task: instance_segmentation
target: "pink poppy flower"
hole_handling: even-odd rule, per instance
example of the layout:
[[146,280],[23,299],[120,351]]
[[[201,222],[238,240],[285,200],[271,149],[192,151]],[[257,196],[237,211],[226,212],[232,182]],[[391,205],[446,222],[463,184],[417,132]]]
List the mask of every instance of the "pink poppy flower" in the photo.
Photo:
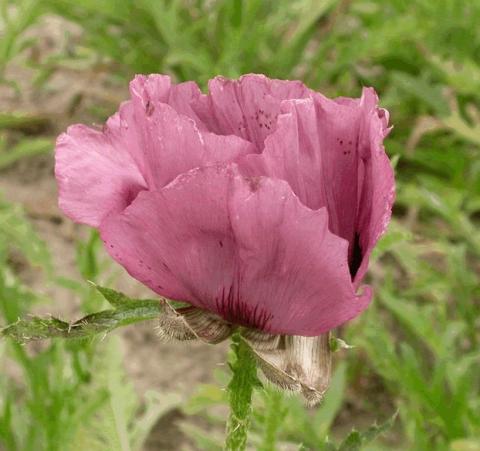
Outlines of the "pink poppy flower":
[[75,221],[98,228],[109,254],[137,279],[165,298],[183,301],[193,306],[179,312],[194,322],[198,312],[211,312],[200,318],[223,318],[222,337],[228,335],[235,324],[269,334],[314,337],[324,333],[355,317],[368,306],[372,293],[369,287],[361,285],[368,266],[369,255],[389,222],[394,195],[394,176],[382,143],[387,133],[388,112],[378,107],[374,89],[365,88],[360,99],[328,99],[296,81],[271,80],[261,75],[246,75],[235,81],[217,77],[209,82],[209,95],[202,94],[195,83],[173,84],[167,75],[137,76],[130,84],[131,99],[121,105],[119,111],[109,119],[102,131],[79,125],[72,126],[57,139],[55,171],[59,186],[59,203],[64,212]]

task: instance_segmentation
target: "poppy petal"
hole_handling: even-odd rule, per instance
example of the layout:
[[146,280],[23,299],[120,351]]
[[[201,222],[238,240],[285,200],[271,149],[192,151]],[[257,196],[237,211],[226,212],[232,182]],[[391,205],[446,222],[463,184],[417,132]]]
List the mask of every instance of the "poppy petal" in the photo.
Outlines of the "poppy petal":
[[[361,99],[340,99],[330,100],[318,94],[308,99],[283,101],[282,113],[278,118],[277,131],[266,137],[264,153],[247,155],[241,162],[244,173],[251,176],[262,175],[286,180],[303,203],[313,209],[326,207],[329,215],[329,227],[331,232],[349,241],[349,260],[352,277],[356,273],[370,242],[376,242],[376,238],[370,237],[370,224],[377,221],[374,217],[380,210],[386,226],[388,220],[384,213],[391,210],[392,200],[390,193],[393,188],[393,175],[391,167],[382,145],[386,130],[378,122],[377,96],[372,89],[365,89]],[[389,198],[380,206],[382,195]]]
[[219,76],[209,81],[209,94],[201,97],[193,104],[193,108],[200,119],[212,132],[222,135],[236,135],[253,143],[259,153],[262,149],[265,138],[274,131],[277,117],[280,113],[280,105],[283,100],[307,97],[311,92],[299,81],[293,81],[269,79],[263,75],[251,74],[242,76],[237,80],[230,80]]
[[326,209],[312,211],[300,203],[286,182],[265,178],[245,179],[234,166],[215,166],[191,170],[158,192],[142,192],[123,213],[109,216],[100,227],[101,234],[111,255],[133,276],[166,298],[183,301],[218,314],[229,322],[256,328],[272,333],[312,336],[323,333],[356,316],[369,304],[370,291],[358,296],[353,291],[347,264],[347,242],[329,232]]
[[109,213],[122,211],[135,198],[140,191],[146,188],[146,183],[127,146],[118,145],[120,131],[118,117],[114,116],[107,124],[103,132],[92,129],[82,125],[71,126],[68,130],[57,138],[55,158],[55,173],[58,183],[60,208],[71,218],[75,221],[97,227]]

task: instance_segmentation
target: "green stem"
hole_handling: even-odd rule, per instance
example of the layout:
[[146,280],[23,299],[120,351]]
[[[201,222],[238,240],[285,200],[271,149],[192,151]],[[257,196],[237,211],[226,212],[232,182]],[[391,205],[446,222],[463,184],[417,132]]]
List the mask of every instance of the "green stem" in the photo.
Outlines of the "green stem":
[[228,391],[230,407],[230,414],[227,425],[227,436],[225,444],[225,450],[230,451],[241,451],[246,449],[248,431],[250,424],[252,408],[252,397],[254,386],[258,384],[256,365],[255,357],[247,344],[241,337],[239,333],[232,335],[232,349],[235,355],[235,360],[231,366],[233,374],[232,378],[228,386]]

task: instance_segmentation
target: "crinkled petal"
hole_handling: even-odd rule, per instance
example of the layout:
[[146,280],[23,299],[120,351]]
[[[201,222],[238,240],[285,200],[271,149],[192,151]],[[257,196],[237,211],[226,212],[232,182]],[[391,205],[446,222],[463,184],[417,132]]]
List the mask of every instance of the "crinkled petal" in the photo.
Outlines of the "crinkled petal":
[[145,171],[148,184],[151,189],[160,189],[169,183],[177,176],[194,168],[220,162],[231,162],[253,151],[252,144],[236,136],[220,136],[207,132],[201,132],[192,119],[179,114],[169,106],[161,102],[151,107],[151,111],[143,117],[141,126],[144,133],[144,141],[143,145],[145,160],[149,169]]
[[151,189],[160,189],[180,174],[194,168],[218,162],[232,162],[240,156],[255,151],[252,144],[236,136],[219,136],[198,128],[197,124],[201,124],[191,109],[190,102],[201,94],[194,82],[173,86],[169,77],[158,75],[149,76],[137,76],[130,84],[132,101],[131,112],[125,110],[124,115],[130,118],[126,121],[134,124],[127,133],[137,134],[131,141],[136,140],[143,151],[143,164],[145,177]]
[[313,211],[301,204],[285,181],[262,178],[246,179],[232,166],[216,166],[191,170],[158,192],[142,192],[123,213],[109,216],[100,227],[101,234],[110,253],[133,276],[158,293],[171,299],[186,301],[195,306],[215,312],[229,322],[257,328],[269,333],[314,336],[325,332],[358,315],[369,304],[370,292],[357,297],[353,290],[347,264],[347,242],[329,232],[326,209]]
[[198,128],[193,111],[189,106],[191,99],[201,94],[195,84],[172,85],[169,77],[156,75],[147,77],[138,75],[130,85],[132,100],[122,104],[118,112],[109,119],[102,132],[80,125],[70,127],[67,132],[58,138],[56,150],[56,174],[59,185],[60,206],[73,220],[97,227],[108,214],[121,211],[144,189],[160,189],[180,174],[193,168],[219,162],[230,162],[255,150],[252,144],[236,136],[219,136]]
[[280,112],[280,105],[283,100],[307,97],[311,93],[300,81],[289,81],[270,79],[262,75],[251,74],[244,76],[237,80],[231,80],[220,77],[216,77],[209,82],[209,94],[201,97],[193,104],[193,108],[200,119],[207,126],[209,130],[217,134],[228,135],[234,134],[255,144],[258,151],[262,150],[265,138],[275,130],[277,116]]
[[192,82],[173,84],[169,76],[154,74],[146,76],[138,74],[130,83],[130,92],[131,100],[122,104],[116,116],[121,132],[118,145],[127,147],[148,184],[150,189],[160,188],[181,173],[198,166],[214,162],[233,161],[238,155],[254,151],[253,145],[237,137],[217,136],[208,131],[191,107],[192,103],[202,95],[196,83]]
[[385,231],[391,218],[392,208],[395,198],[395,185],[394,172],[383,145],[383,141],[390,131],[388,127],[388,111],[376,107],[370,114],[370,118],[365,119],[361,134],[361,140],[363,144],[360,148],[360,171],[359,184],[361,184],[361,195],[358,200],[358,212],[356,228],[358,232],[357,241],[358,249],[357,253],[359,256],[356,262],[358,269],[355,273],[355,286],[359,286],[368,268],[369,257],[378,240]]
[[[137,75],[130,83],[129,87],[131,100],[123,103],[119,109],[120,124],[122,128],[122,135],[146,180],[150,182],[154,179],[154,172],[150,166],[152,158],[155,165],[160,162],[163,156],[155,154],[161,134],[165,130],[159,130],[157,134],[151,130],[153,120],[148,119],[154,114],[158,117],[158,109],[166,110],[165,105],[170,105],[178,115],[182,114],[194,120],[198,119],[190,106],[191,101],[201,94],[197,85],[193,82],[176,85],[172,84],[170,77],[165,75],[154,74],[150,75]],[[169,171],[168,166],[163,171]]]
[[186,116],[194,120],[198,127],[203,130],[205,128],[200,119],[192,108],[192,105],[196,102],[202,94],[198,86],[195,82],[186,82],[178,84],[173,84],[169,76],[157,74],[152,74],[148,75],[137,75],[130,83],[130,93],[133,103],[139,107],[139,111],[150,111],[152,107],[160,103],[164,103],[170,106],[178,113]]
[[[365,214],[362,210],[366,205],[371,212],[368,200],[373,196],[367,196],[361,206],[359,201],[364,195],[363,190],[372,182],[366,180],[363,167],[371,155],[383,154],[382,161],[387,162],[378,173],[370,171],[367,176],[371,179],[380,179],[392,172],[383,149],[378,150],[384,135],[376,133],[376,139],[371,136],[375,121],[377,98],[373,90],[365,89],[361,99],[341,99],[330,100],[318,94],[307,99],[284,101],[282,105],[282,113],[279,117],[276,131],[266,138],[263,154],[247,155],[241,164],[247,175],[265,175],[286,180],[303,203],[314,210],[325,206],[328,210],[330,231],[350,242],[349,251],[349,259],[352,275],[355,275],[358,265],[358,257],[362,258],[366,251],[363,235],[371,233],[366,230],[368,219],[363,218],[363,226],[359,226],[359,217]],[[360,239],[361,249],[357,248]],[[386,206],[379,206],[383,211]]]
[[113,116],[103,132],[80,125],[71,126],[68,130],[57,139],[55,157],[56,161],[55,172],[59,189],[59,205],[66,214],[75,221],[97,227],[109,213],[122,211],[137,196],[138,192],[146,188],[146,183],[127,146],[117,146],[119,130],[119,123],[118,116]]

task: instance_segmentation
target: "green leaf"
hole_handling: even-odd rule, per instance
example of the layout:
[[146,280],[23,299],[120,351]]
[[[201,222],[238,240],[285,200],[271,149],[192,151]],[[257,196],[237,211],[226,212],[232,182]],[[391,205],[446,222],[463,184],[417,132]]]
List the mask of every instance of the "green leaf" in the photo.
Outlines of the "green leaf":
[[46,138],[35,138],[31,139],[24,139],[8,150],[2,150],[0,153],[0,169],[3,169],[11,165],[22,158],[41,154],[49,152],[53,150],[53,140]]
[[40,116],[32,116],[24,115],[16,113],[0,113],[0,129],[18,129],[22,130],[26,129],[39,128],[43,128],[49,125],[50,120],[46,117]]
[[353,430],[342,443],[338,449],[340,451],[357,451],[361,449],[362,443],[362,438],[361,434],[357,431]]
[[449,115],[450,109],[442,94],[440,86],[434,85],[420,78],[412,76],[406,73],[399,72],[395,72],[392,77],[397,86],[430,106],[441,118]]
[[114,309],[102,311],[90,314],[72,323],[67,322],[53,317],[49,318],[32,317],[31,319],[20,319],[16,322],[7,326],[0,330],[0,336],[9,337],[19,342],[25,342],[42,339],[58,337],[67,338],[82,338],[91,336],[101,333],[107,333],[117,328],[138,322],[158,318],[164,309],[160,300],[130,300],[127,296],[110,289],[99,287],[101,291],[112,304],[118,307]]
[[382,424],[378,425],[375,424],[368,428],[365,432],[361,432],[354,430],[347,436],[338,449],[340,451],[356,451],[360,450],[363,446],[371,442],[376,439],[379,435],[385,432],[390,429],[393,425],[398,414],[398,410],[395,414]]
[[113,289],[100,286],[92,282],[90,282],[102,295],[114,308],[118,309],[125,308],[130,308],[139,301],[133,300],[124,294]]
[[386,432],[392,428],[398,415],[398,410],[390,418],[380,425],[375,424],[368,428],[365,432],[361,434],[363,444],[369,443],[376,439],[378,436]]
[[[1,329],[0,334],[4,337],[9,337],[21,343],[47,338],[66,336],[70,333],[70,324],[56,318],[47,318],[33,317],[28,320],[20,320]],[[76,335],[76,329],[72,329],[71,333]]]

